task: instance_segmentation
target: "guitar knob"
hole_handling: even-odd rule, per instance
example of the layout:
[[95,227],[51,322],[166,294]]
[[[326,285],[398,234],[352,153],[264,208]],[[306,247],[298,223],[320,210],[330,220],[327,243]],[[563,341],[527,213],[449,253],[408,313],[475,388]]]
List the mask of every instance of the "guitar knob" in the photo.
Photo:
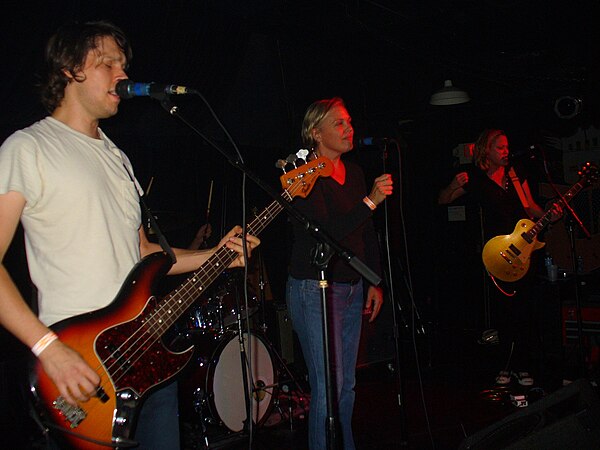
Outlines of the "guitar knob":
[[286,159],[287,163],[288,163],[292,164],[295,168],[297,168],[296,161],[296,155],[294,154],[290,154]]
[[287,163],[285,160],[281,159],[280,159],[276,161],[275,166],[277,168],[283,170],[284,173],[286,173],[285,167]]
[[102,403],[106,403],[109,399],[108,395],[106,393],[102,387],[98,387],[95,395]]
[[305,164],[307,161],[307,156],[309,153],[310,152],[306,149],[300,149],[296,154],[296,156],[300,159],[304,160]]

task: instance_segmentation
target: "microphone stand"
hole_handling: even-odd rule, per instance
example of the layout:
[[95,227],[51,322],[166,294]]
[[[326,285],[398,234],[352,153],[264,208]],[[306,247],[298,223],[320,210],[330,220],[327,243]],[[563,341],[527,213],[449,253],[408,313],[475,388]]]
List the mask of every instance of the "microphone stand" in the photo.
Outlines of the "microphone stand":
[[[399,301],[396,302],[392,272],[391,255],[389,237],[389,219],[388,202],[384,202],[385,245],[386,251],[387,270],[384,271],[385,279],[392,307],[393,331],[394,335],[397,382],[398,390],[397,397],[400,415],[400,425],[401,447],[406,448],[408,444],[406,429],[407,429],[405,408],[404,405],[404,391],[401,359],[402,361],[402,347],[400,341],[401,337],[400,335],[401,331],[399,327],[398,314],[404,331],[409,327],[403,314],[402,306]],[[383,173],[387,173],[388,143],[384,141],[382,152],[382,161]],[[413,306],[413,311],[417,312],[418,319],[418,312],[414,303]],[[411,293],[410,284],[411,283],[407,282],[407,287]],[[397,142],[396,147],[399,149]],[[398,311],[395,310],[397,305]],[[399,169],[399,177],[401,171]]]
[[[276,357],[281,367],[286,373],[290,383],[303,395],[305,394],[285,361],[279,352],[274,346],[272,342],[268,337],[267,332],[268,327],[266,323],[266,306],[265,287],[267,283],[265,279],[265,266],[263,261],[262,254],[260,247],[255,250],[258,273],[258,283],[259,291],[258,291],[260,318],[261,322],[259,326],[268,345],[269,349]],[[293,407],[291,401],[292,394],[290,390],[288,398],[289,404],[288,406],[289,410],[288,414],[290,425],[290,429],[293,429]],[[279,405],[278,408],[282,418],[284,417],[283,412]],[[255,215],[259,212],[255,209],[254,213]],[[277,384],[282,385],[281,379]]]
[[326,270],[332,255],[331,250],[328,245],[318,241],[314,250],[312,264],[318,268],[322,316],[322,333],[325,374],[326,398],[326,408],[327,412],[326,421],[326,439],[327,449],[332,450],[336,450],[341,448],[341,442],[338,441],[339,429],[339,421],[336,420],[338,403],[334,399],[334,387],[332,382],[331,365],[329,346],[329,339],[327,303],[327,294],[328,282],[326,276]]
[[[324,246],[321,250],[323,254],[323,262],[327,262],[333,253],[348,264],[372,285],[377,286],[383,281],[379,276],[355,255],[326,233],[316,221],[312,221],[286,201],[268,185],[244,165],[240,158],[234,158],[205,135],[179,112],[179,108],[171,102],[166,93],[162,92],[149,95],[158,100],[163,108],[171,115],[176,117],[189,127],[205,141],[218,151],[236,168],[251,179],[258,186],[278,203],[290,216],[299,221],[308,232]],[[328,445],[328,450],[336,450],[338,444],[336,438],[332,407],[333,401],[328,401]],[[323,300],[324,337],[327,332],[325,298]],[[326,368],[329,363],[327,341],[326,337],[323,344],[326,357]],[[322,274],[323,298],[325,295],[326,281],[324,277],[324,265],[321,270]],[[333,398],[330,384],[327,384],[327,399]],[[210,106],[198,91],[188,91],[201,97],[205,103],[210,109]],[[326,370],[327,376],[331,377],[330,371]],[[246,419],[251,422],[249,412]],[[223,131],[229,135],[223,126]],[[215,114],[215,119],[220,123]],[[317,262],[322,260],[318,257]],[[325,254],[330,255],[325,258]]]
[[578,276],[577,257],[574,233],[574,228],[573,223],[576,223],[580,230],[583,232],[587,239],[591,239],[591,235],[572,207],[569,202],[550,179],[549,173],[546,167],[546,159],[544,154],[544,164],[546,169],[546,173],[550,182],[551,187],[560,200],[560,205],[568,211],[571,220],[568,220],[568,226],[571,257],[573,270],[574,286],[575,307],[576,313],[578,351],[579,375],[587,378],[587,370],[585,364],[585,360],[583,348],[583,324],[580,297],[579,277]]
[[[230,164],[239,170],[247,176],[259,187],[282,206],[292,217],[302,223],[305,229],[313,235],[317,240],[326,244],[344,261],[348,264],[371,284],[377,286],[382,282],[381,278],[363,262],[350,251],[344,247],[321,228],[320,224],[315,221],[310,220],[288,202],[283,200],[280,195],[255,174],[238,159],[235,159],[207,137],[192,124],[179,112],[179,108],[173,104],[165,93],[154,94],[153,97],[159,100],[164,109],[170,114],[178,118],[188,126],[208,143],[225,157],[226,157]],[[192,91],[199,95],[197,91]],[[188,89],[188,93],[192,92]]]
[[576,223],[589,240],[590,234],[584,225],[571,207],[567,204],[569,215],[567,219],[567,226],[569,234],[570,250],[573,272],[575,308],[576,312],[577,334],[578,358],[580,377],[587,377],[587,371],[585,363],[583,337],[583,328],[582,309],[580,297],[580,289],[578,273],[577,256],[575,240],[575,232],[574,223]]

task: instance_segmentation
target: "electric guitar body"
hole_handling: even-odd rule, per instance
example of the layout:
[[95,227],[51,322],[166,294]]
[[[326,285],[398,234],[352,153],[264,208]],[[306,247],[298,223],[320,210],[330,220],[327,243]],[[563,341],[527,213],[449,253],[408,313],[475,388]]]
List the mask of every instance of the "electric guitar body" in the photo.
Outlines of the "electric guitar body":
[[[485,245],[482,252],[482,260],[489,274],[503,281],[512,282],[519,280],[529,271],[531,254],[546,244],[539,241],[537,235],[550,223],[552,212],[548,211],[536,222],[526,219],[519,220],[512,234],[497,236],[489,240]],[[583,166],[579,172],[580,179],[556,202],[564,209],[575,195],[598,178],[598,169],[595,165],[588,162]]]
[[530,243],[522,236],[522,233],[528,231],[535,225],[533,221],[526,219],[521,219],[518,222],[512,234],[497,236],[489,240],[485,246],[482,255],[483,262],[487,270],[497,278],[503,281],[512,282],[516,281],[525,276],[529,269],[531,256],[533,252],[545,246],[545,243],[541,242],[535,237]]

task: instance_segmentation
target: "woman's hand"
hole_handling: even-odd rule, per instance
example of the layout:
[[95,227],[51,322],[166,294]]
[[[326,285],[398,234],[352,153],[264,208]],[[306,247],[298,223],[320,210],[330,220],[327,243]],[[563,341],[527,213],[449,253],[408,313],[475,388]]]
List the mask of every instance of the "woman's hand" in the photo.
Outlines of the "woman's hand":
[[561,219],[563,215],[563,209],[560,203],[558,202],[554,202],[546,205],[546,210],[550,212],[550,219],[552,223],[553,223]]
[[459,189],[460,188],[467,184],[469,180],[467,172],[460,172],[455,176],[450,184],[450,188],[453,190]]
[[381,307],[383,303],[383,292],[381,288],[374,286],[370,286],[368,290],[367,295],[364,311],[365,313],[370,315],[369,322],[373,322],[378,315],[380,311]]
[[391,195],[393,190],[393,182],[392,178],[390,174],[383,174],[375,179],[371,192],[368,196],[375,205],[378,205],[385,200],[387,196]]

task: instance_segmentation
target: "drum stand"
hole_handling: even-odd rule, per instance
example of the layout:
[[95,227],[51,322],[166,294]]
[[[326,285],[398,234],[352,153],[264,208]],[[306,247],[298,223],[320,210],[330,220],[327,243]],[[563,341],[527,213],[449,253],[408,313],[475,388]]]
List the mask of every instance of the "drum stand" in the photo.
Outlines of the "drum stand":
[[[260,322],[259,327],[261,331],[270,352],[276,357],[278,364],[278,369],[285,371],[288,378],[286,381],[278,381],[275,386],[281,386],[283,392],[287,393],[288,407],[287,411],[290,430],[293,430],[293,415],[295,406],[293,400],[294,390],[290,389],[289,384],[296,387],[295,392],[304,399],[306,395],[294,376],[288,366],[267,335],[267,331],[268,327],[266,323],[265,304],[265,269],[260,248],[254,250],[258,268],[258,296],[260,316]],[[281,406],[280,400],[277,396],[274,400],[274,406],[277,410],[281,418],[285,419],[285,414]],[[299,400],[298,405],[304,409],[304,405]]]
[[205,417],[203,413],[204,405],[206,398],[206,394],[204,390],[199,388],[193,394],[193,406],[195,411],[199,417],[200,431],[202,439],[203,445],[202,449],[209,450],[209,443],[206,424],[205,423]]

